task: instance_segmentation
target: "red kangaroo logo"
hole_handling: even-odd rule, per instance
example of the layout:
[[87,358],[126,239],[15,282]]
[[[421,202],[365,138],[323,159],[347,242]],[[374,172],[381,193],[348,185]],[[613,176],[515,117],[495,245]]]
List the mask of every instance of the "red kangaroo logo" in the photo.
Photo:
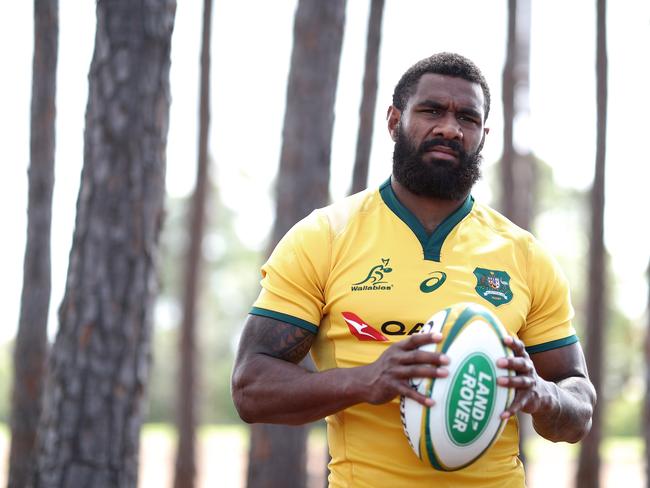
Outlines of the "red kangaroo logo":
[[351,333],[361,341],[389,341],[385,336],[368,324],[355,314],[351,312],[341,312],[348,326]]

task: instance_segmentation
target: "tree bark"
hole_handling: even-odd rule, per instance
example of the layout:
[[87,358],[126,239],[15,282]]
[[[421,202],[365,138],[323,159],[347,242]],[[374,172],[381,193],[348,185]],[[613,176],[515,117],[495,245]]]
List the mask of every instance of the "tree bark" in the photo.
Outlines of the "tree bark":
[[535,159],[528,148],[517,149],[515,143],[515,121],[520,117],[526,116],[529,110],[529,86],[531,5],[530,0],[508,0],[508,35],[506,59],[503,71],[503,91],[502,95],[504,119],[503,152],[500,165],[501,181],[501,211],[511,220],[522,228],[530,230],[535,212],[534,204],[536,197],[536,170]]
[[[529,87],[531,0],[508,0],[508,31],[506,60],[503,71],[503,90],[502,94],[504,121],[503,152],[500,164],[501,188],[501,208],[504,215],[522,228],[530,230],[534,219],[534,202],[536,198],[536,168],[535,159],[530,151],[522,154],[515,146],[515,120],[528,112]],[[520,427],[519,445],[520,457],[523,463],[526,463],[525,441],[532,433],[532,422],[527,414],[517,413]]]
[[276,216],[270,242],[271,249],[293,224],[317,207],[328,203],[331,145],[334,117],[334,106],[343,33],[345,10],[345,0],[336,0],[324,2],[317,0],[300,0],[296,11],[294,27],[294,40],[288,84],[279,174],[276,183]]
[[385,0],[371,0],[370,11],[368,25],[362,99],[359,112],[359,127],[354,168],[350,194],[357,193],[367,187],[369,161],[371,149],[378,84],[379,51],[380,47],[382,22]]
[[97,4],[97,23],[95,49],[89,75],[89,96],[86,114],[84,161],[77,207],[77,215],[64,298],[59,311],[59,329],[52,349],[38,438],[37,472],[34,485],[40,487],[137,487],[139,435],[150,360],[151,321],[157,284],[155,271],[165,187],[165,154],[170,102],[169,88],[170,48],[176,6],[174,0],[100,0]]
[[14,351],[14,369],[11,418],[11,443],[9,459],[8,487],[20,488],[27,486],[33,470],[35,454],[35,440],[41,409],[41,400],[47,351],[47,330],[51,285],[51,253],[50,248],[52,199],[54,182],[56,73],[58,54],[58,0],[34,0],[34,46],[31,113],[30,167],[28,177],[28,221],[20,315]]
[[607,303],[607,293],[605,275],[604,218],[605,196],[605,171],[607,100],[608,90],[607,80],[608,68],[606,41],[606,0],[597,0],[597,42],[596,65],[597,93],[597,140],[594,181],[590,196],[591,202],[591,222],[588,283],[589,287],[587,303],[587,321],[588,331],[586,345],[586,360],[591,380],[601,401],[595,406],[590,434],[582,441],[577,476],[577,484],[582,488],[595,488],[599,486],[600,461],[599,448],[602,436],[602,390],[603,376],[602,372],[603,340],[606,325]]
[[184,286],[183,315],[180,330],[181,335],[180,348],[178,411],[177,427],[178,435],[174,484],[174,488],[191,488],[195,486],[196,470],[196,427],[197,423],[196,400],[196,386],[199,381],[197,374],[198,357],[196,346],[196,306],[200,285],[201,253],[205,226],[205,210],[209,186],[208,163],[208,136],[210,121],[210,53],[212,0],[204,0],[203,24],[201,53],[199,119],[199,138],[197,174],[189,221],[188,238],[189,244],[187,252]]
[[[332,133],[334,120],[334,107],[345,16],[345,0],[300,0],[295,14],[294,40],[288,84],[280,165],[276,186],[276,216],[270,242],[271,250],[291,226],[314,209],[325,205],[329,199],[329,175]],[[248,488],[304,488],[306,484],[306,453],[307,427],[256,424],[251,427],[251,437],[247,483]]]
[[650,264],[649,262],[646,272],[648,287],[648,295],[646,309],[646,317],[647,321],[644,353],[645,365],[645,385],[646,387],[644,400],[643,421],[643,430],[645,458],[645,476],[646,478],[645,487],[650,488]]

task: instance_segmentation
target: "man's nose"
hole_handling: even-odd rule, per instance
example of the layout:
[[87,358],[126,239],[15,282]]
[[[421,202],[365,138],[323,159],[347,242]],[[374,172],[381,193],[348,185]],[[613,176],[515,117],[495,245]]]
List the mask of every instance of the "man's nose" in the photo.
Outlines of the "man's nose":
[[432,133],[433,137],[440,137],[451,140],[461,140],[463,135],[461,128],[454,114],[447,112],[444,117],[441,117],[433,128]]

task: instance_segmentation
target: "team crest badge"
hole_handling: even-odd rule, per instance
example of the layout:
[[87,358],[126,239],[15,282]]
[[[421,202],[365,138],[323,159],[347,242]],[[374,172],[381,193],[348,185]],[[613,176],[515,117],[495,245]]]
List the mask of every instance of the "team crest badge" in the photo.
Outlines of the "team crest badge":
[[496,307],[511,301],[513,297],[512,291],[510,287],[510,278],[507,272],[503,271],[480,268],[475,268],[474,273],[477,279],[477,283],[475,289],[478,294]]

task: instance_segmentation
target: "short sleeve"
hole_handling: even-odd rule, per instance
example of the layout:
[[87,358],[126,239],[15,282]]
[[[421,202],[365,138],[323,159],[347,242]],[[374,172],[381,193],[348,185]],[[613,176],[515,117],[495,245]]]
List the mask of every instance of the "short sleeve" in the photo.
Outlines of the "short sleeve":
[[526,346],[526,350],[530,353],[542,352],[574,343],[578,341],[572,322],[574,311],[571,301],[569,283],[556,260],[544,249],[538,241],[531,237],[529,242],[528,265],[528,284],[531,294],[531,305],[525,325],[519,332],[519,336]]
[[327,218],[317,211],[296,224],[280,241],[267,261],[261,268],[261,291],[251,310],[251,314],[264,316],[290,323],[316,333],[322,317],[325,298],[325,285],[329,272],[331,253],[330,229]]

